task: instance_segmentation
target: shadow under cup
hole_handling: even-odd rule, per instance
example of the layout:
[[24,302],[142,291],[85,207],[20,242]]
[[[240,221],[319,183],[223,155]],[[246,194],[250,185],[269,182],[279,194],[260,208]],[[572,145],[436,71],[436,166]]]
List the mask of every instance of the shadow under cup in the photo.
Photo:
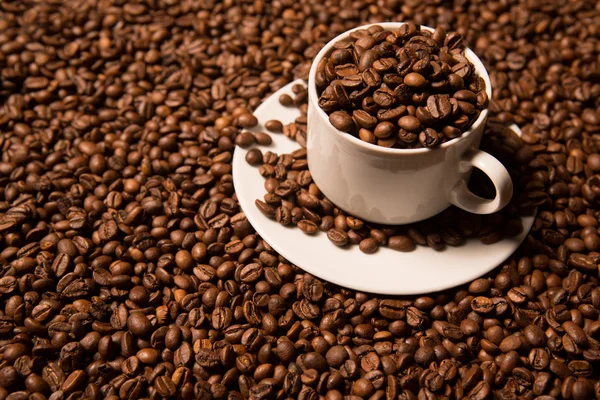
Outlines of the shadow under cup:
[[[319,61],[333,50],[336,42],[348,38],[351,32],[371,26],[365,25],[343,33],[331,41],[319,52],[311,67],[308,84],[309,100],[308,106],[307,139],[308,164],[313,179],[325,196],[344,211],[367,221],[392,225],[413,223],[434,216],[453,204],[470,212],[485,214],[497,211],[506,205],[512,195],[512,183],[507,171],[501,163],[487,153],[478,150],[489,111],[485,108],[467,132],[433,149],[393,149],[367,143],[347,133],[339,131],[330,124],[328,115],[319,107],[315,78]],[[466,187],[473,165],[482,170],[492,181],[496,189],[496,198],[491,200],[478,197],[471,193]],[[465,55],[475,68],[475,73],[485,81],[487,96],[492,99],[491,84],[487,71],[477,56],[467,47]],[[404,23],[377,23],[386,30],[398,29]],[[420,27],[432,31],[431,27]]]

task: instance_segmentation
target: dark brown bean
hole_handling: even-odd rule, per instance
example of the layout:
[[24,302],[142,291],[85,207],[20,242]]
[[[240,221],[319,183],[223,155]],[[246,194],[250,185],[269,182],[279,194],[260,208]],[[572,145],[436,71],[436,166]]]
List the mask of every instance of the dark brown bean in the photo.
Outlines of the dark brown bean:
[[331,242],[338,246],[343,246],[347,244],[348,242],[348,235],[344,231],[340,229],[334,228],[335,229],[331,229],[327,232],[327,236]]
[[283,132],[283,125],[281,121],[277,120],[270,120],[266,122],[265,123],[265,127],[268,131],[276,133],[280,133]]
[[407,236],[400,235],[398,236],[393,236],[388,239],[388,245],[391,249],[404,252],[408,252],[415,249],[415,242],[411,238]]

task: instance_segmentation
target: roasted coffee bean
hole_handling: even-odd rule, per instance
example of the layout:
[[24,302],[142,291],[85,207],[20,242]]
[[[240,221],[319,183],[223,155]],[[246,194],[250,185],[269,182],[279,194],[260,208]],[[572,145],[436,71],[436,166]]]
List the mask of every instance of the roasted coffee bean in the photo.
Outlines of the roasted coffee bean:
[[372,116],[363,110],[355,110],[352,115],[357,124],[362,128],[372,128],[376,126],[378,122],[376,118]]
[[248,151],[245,158],[247,162],[251,165],[257,165],[261,164],[263,160],[263,156],[261,150],[257,148],[253,148]]
[[380,122],[375,128],[373,132],[374,135],[379,139],[384,139],[390,137],[397,130],[391,122],[385,121],[384,122]]
[[420,131],[421,127],[421,122],[415,117],[409,115],[401,117],[398,121],[398,124],[402,129],[415,133]]
[[378,245],[377,247],[377,242],[372,238],[368,238],[364,239],[360,242],[359,247],[361,251],[367,254],[371,254],[377,251]]
[[245,148],[250,146],[256,142],[256,138],[254,134],[248,131],[244,131],[237,135],[235,139],[235,144],[241,147]]
[[449,99],[447,95],[433,95],[428,98],[427,103],[427,110],[431,116],[435,120],[444,120],[450,117],[453,113],[452,106]]
[[410,87],[414,88],[421,89],[427,86],[428,82],[427,81],[421,74],[414,72],[412,72],[407,74],[404,78],[404,83]]
[[283,125],[281,121],[277,120],[269,120],[264,125],[267,130],[271,132],[277,133],[281,133],[283,130]]
[[161,396],[166,397],[174,396],[178,390],[170,377],[164,376],[158,376],[154,382],[154,387],[156,388],[156,392]]
[[358,135],[359,138],[364,141],[368,143],[375,144],[377,143],[377,138],[372,131],[365,129],[360,129]]
[[385,108],[390,108],[395,105],[396,99],[393,91],[388,88],[383,88],[383,87],[376,90],[373,94],[373,100],[378,107]]
[[569,265],[583,272],[589,272],[596,271],[598,267],[594,261],[590,257],[583,254],[578,253],[574,253],[569,256],[568,261]]
[[355,125],[354,121],[351,116],[347,113],[343,111],[335,111],[330,115],[329,120],[330,122],[335,128],[344,132],[350,132],[355,129]]
[[427,128],[421,132],[418,137],[420,143],[423,147],[427,148],[434,147],[438,144],[440,139],[438,134],[434,129],[430,128]]
[[127,327],[134,335],[142,337],[150,334],[152,329],[151,323],[148,319],[144,314],[137,312],[133,312],[135,313],[131,313],[127,319]]
[[332,243],[338,246],[343,246],[347,244],[348,242],[348,235],[344,231],[340,229],[334,228],[335,229],[331,229],[327,232],[327,236]]
[[414,250],[416,246],[414,240],[407,236],[393,236],[388,239],[388,245],[391,249],[400,251],[404,252],[408,252]]
[[294,103],[294,101],[292,97],[288,94],[283,94],[278,98],[280,104],[287,107],[291,107]]
[[584,332],[578,325],[571,321],[567,321],[562,324],[562,327],[564,330],[574,342],[577,346],[587,346],[588,341]]
[[259,200],[256,200],[255,205],[256,203],[257,208],[267,216],[272,218],[275,217],[276,211],[276,209],[269,204]]
[[411,304],[400,300],[382,300],[379,304],[379,310],[380,314],[386,318],[395,319],[401,319],[405,317],[406,313],[406,307]]
[[260,145],[264,146],[268,146],[272,143],[272,139],[269,134],[268,134],[264,132],[257,132],[253,135],[255,135],[256,142]]
[[533,368],[537,370],[543,370],[549,365],[550,359],[547,350],[541,348],[537,348],[531,350],[528,357],[529,365]]
[[297,223],[298,227],[303,232],[310,235],[314,234],[318,231],[318,227],[315,222],[308,220],[302,220]]

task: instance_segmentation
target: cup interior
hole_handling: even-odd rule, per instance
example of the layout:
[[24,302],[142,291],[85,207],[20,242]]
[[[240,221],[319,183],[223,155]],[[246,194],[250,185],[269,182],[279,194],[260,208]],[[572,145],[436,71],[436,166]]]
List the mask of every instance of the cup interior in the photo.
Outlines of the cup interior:
[[[406,23],[402,22],[386,22],[365,25],[354,28],[339,35],[326,44],[317,55],[314,60],[309,71],[308,88],[309,102],[313,104],[319,118],[324,120],[335,134],[340,136],[342,139],[372,152],[377,152],[381,154],[398,154],[411,155],[435,151],[441,148],[446,148],[452,146],[460,141],[465,139],[481,126],[487,120],[488,108],[484,109],[468,130],[458,137],[450,140],[433,149],[426,148],[410,149],[404,149],[388,148],[365,142],[357,138],[352,135],[338,130],[329,122],[329,118],[325,111],[318,106],[318,96],[315,83],[315,78],[319,62],[332,51],[336,42],[347,39],[352,32],[369,28],[370,26],[377,25],[387,30],[397,29]],[[481,61],[471,49],[467,47],[465,50],[465,56],[474,66],[476,75],[482,77],[486,85],[485,91],[491,101],[492,96],[492,91],[490,77],[485,67]],[[421,29],[433,32],[433,28],[424,25],[420,25]]]

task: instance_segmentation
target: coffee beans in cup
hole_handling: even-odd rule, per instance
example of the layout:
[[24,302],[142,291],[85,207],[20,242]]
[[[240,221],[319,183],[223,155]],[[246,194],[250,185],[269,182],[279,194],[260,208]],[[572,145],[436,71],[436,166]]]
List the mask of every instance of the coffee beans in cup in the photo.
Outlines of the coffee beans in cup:
[[473,65],[466,56],[462,36],[455,32],[448,33],[441,27],[432,32],[412,23],[408,23],[395,30],[385,30],[379,24],[351,32],[349,39],[337,42],[331,54],[319,61],[315,81],[319,97],[318,104],[329,116],[329,122],[337,129],[355,136],[368,143],[401,149],[424,148],[433,148],[444,142],[458,137],[468,130],[489,101],[484,80],[477,73]]

